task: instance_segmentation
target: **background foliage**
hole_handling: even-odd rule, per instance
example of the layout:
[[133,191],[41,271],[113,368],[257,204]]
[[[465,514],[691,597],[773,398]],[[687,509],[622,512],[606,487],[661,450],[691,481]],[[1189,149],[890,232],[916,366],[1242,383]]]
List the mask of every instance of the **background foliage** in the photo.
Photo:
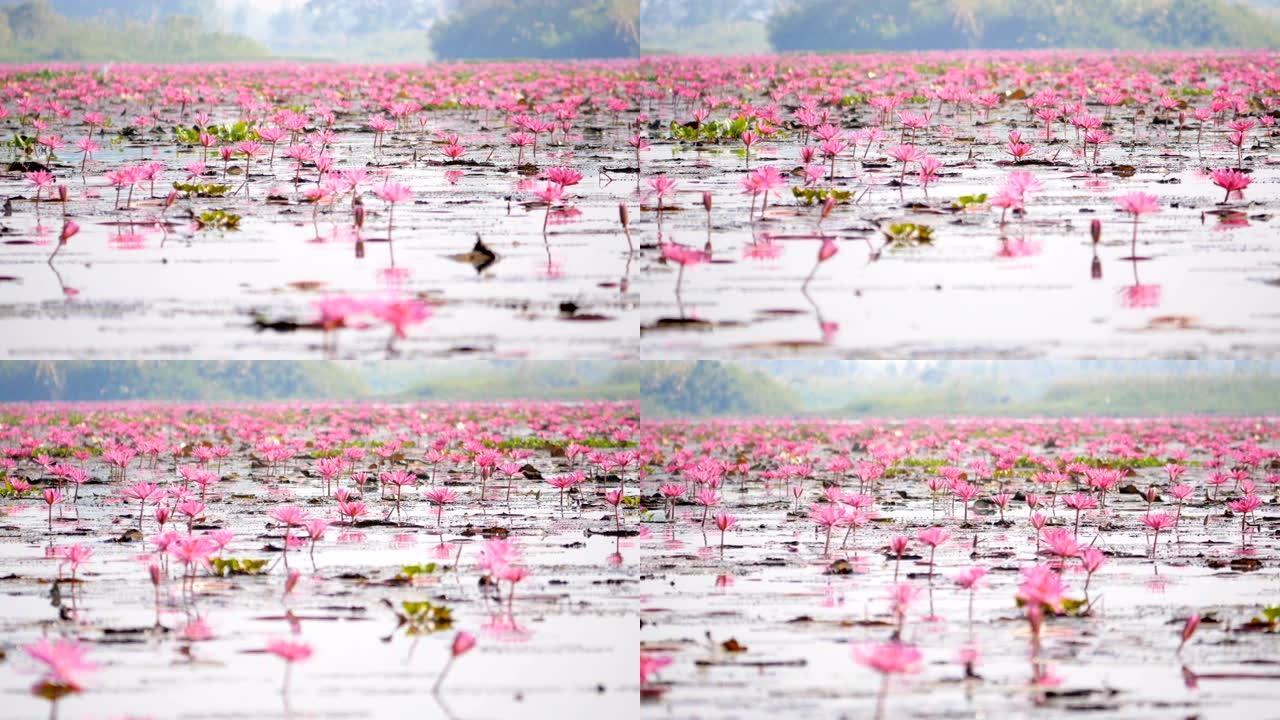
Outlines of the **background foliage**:
[[768,20],[768,38],[776,50],[858,50],[1069,48],[1165,48],[1232,47],[1274,48],[1280,46],[1280,26],[1272,17],[1263,15],[1248,6],[1227,0],[862,0],[856,3],[845,0],[794,0],[781,6]]
[[1164,415],[1184,413],[1275,414],[1280,393],[1280,363],[1189,361],[878,361],[874,362],[778,360],[725,363],[712,361],[647,363],[641,383],[642,410],[648,417],[738,415],[808,415],[866,417],[989,415]]
[[433,50],[438,57],[446,59],[517,58],[603,58],[636,56],[639,51],[638,28],[639,0],[468,0],[431,28],[430,37]]
[[780,51],[856,51],[981,48],[1112,48],[1280,47],[1280,0],[697,0],[269,0],[0,0],[0,61],[253,60],[269,56],[284,59],[407,62],[411,61],[634,56],[643,53],[747,54]]
[[0,361],[0,401],[88,401],[103,400],[234,401],[302,399],[471,400],[544,399],[553,400],[635,400],[639,393],[639,379],[630,365],[594,361],[543,363],[467,361],[338,363],[323,361],[279,362],[204,361]]
[[132,14],[121,14],[113,18],[88,19],[60,14],[48,0],[34,0],[0,8],[0,61],[11,62],[62,61],[127,61],[182,62],[205,60],[252,60],[270,57],[269,50],[255,41],[239,36],[207,30],[197,17],[188,15],[172,15],[145,21]]

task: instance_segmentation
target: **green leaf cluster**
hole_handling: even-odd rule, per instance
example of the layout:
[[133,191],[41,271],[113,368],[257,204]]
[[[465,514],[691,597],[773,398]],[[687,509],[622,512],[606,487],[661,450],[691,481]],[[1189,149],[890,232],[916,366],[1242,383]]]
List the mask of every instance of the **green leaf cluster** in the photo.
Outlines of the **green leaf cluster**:
[[670,126],[671,138],[681,143],[718,143],[725,139],[734,142],[738,142],[745,131],[755,129],[755,120],[743,117],[730,120],[708,120],[701,123],[681,124],[673,120]]
[[212,135],[217,138],[223,144],[231,144],[249,140],[255,140],[260,139],[253,123],[243,120],[239,120],[233,123],[227,123],[219,125],[211,125],[203,129],[195,126],[175,126],[174,130],[177,140],[181,144],[189,146],[199,145],[202,132]]
[[433,574],[437,571],[438,567],[437,563],[433,563],[406,565],[401,567],[401,576],[410,580],[420,575],[428,575]]
[[851,51],[994,48],[1216,48],[1247,47],[1266,48],[1280,47],[1280,22],[1242,3],[1225,0],[965,0],[863,0],[853,3],[843,0],[794,0],[779,7],[768,20],[768,37],[774,49],[781,51]]
[[964,195],[959,197],[954,201],[953,206],[959,210],[964,210],[973,207],[980,207],[986,204],[988,197],[987,193],[972,195]]
[[891,224],[884,233],[888,241],[898,246],[912,246],[932,244],[933,240],[933,229],[929,225],[907,222]]
[[233,230],[238,229],[241,216],[219,209],[202,212],[197,219],[200,229],[212,229]]
[[231,190],[229,185],[212,183],[197,183],[179,182],[175,181],[173,184],[174,189],[189,196],[210,198],[222,197]]
[[401,618],[406,626],[406,633],[410,635],[424,635],[447,630],[451,628],[453,624],[452,609],[445,605],[432,603],[432,601],[403,601],[401,605],[403,612]]
[[267,560],[240,558],[211,558],[210,562],[211,572],[216,576],[253,575],[261,574],[267,564]]
[[849,190],[842,190],[834,188],[822,188],[793,186],[791,189],[793,196],[802,201],[807,205],[823,204],[830,198],[834,198],[838,204],[844,204],[850,202],[853,196],[853,192]]

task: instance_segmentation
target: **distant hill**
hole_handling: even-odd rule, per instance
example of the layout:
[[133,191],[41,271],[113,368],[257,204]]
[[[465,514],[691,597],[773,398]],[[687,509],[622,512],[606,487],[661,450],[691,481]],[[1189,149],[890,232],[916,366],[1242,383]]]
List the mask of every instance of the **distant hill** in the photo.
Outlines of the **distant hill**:
[[510,59],[611,58],[638,56],[640,50],[639,39],[640,0],[467,0],[456,4],[451,12],[431,26],[430,41],[433,52],[440,58],[454,60]]
[[991,380],[956,381],[939,387],[900,387],[892,391],[872,392],[858,398],[831,414],[847,416],[903,417],[968,415],[980,416],[1161,416],[1184,414],[1273,415],[1280,412],[1274,398],[1280,396],[1280,378],[1263,376],[1243,377],[1198,377],[1189,383],[1187,378],[1154,376],[1121,378],[1073,379],[1052,383],[1032,397],[1021,397]]
[[802,405],[789,389],[763,373],[727,363],[712,361],[650,361],[640,365],[641,407],[642,417],[697,416],[731,415],[744,416],[786,415],[798,412]]
[[181,402],[310,399],[407,401],[412,400],[475,401],[527,399],[536,400],[635,400],[639,397],[641,376],[635,365],[596,361],[542,363],[538,362],[472,361],[341,363],[323,361],[0,361],[0,402],[61,400],[74,401],[160,400]]
[[857,0],[709,0],[693,3],[676,0],[643,0],[641,12],[641,42],[645,52],[694,54],[761,53],[772,51],[841,51],[988,48],[1198,48],[1280,48],[1280,0]]
[[68,17],[82,19],[93,19],[109,17],[145,22],[162,19],[176,15],[198,17],[216,8],[216,2],[202,2],[198,0],[49,0],[49,5],[57,12]]
[[134,61],[143,62],[176,62],[265,59],[271,55],[266,47],[252,40],[231,34],[209,31],[198,17],[184,14],[162,14],[147,17],[129,12],[115,12],[108,6],[101,14],[70,17],[59,12],[49,0],[32,0],[25,2],[0,6],[0,62],[37,62],[46,61],[79,62]]
[[[427,29],[443,12],[448,0],[308,0],[268,5],[251,0],[0,0],[0,61],[138,61],[253,60],[271,57],[381,61],[425,61],[433,58],[427,43]],[[8,42],[25,35],[27,42]]]
[[148,400],[197,401],[269,400],[301,398],[351,399],[368,394],[368,387],[354,374],[328,362],[146,361],[83,362],[79,361],[0,361],[0,401],[34,401],[53,400],[80,401],[144,399]]
[[953,402],[974,405],[1026,405],[1043,399],[1051,386],[1068,382],[1110,388],[1122,386],[1141,376],[1194,385],[1204,378],[1228,379],[1237,378],[1280,377],[1280,361],[1162,360],[1141,361],[1113,360],[1008,362],[997,360],[907,360],[864,362],[835,360],[744,360],[740,364],[766,373],[794,392],[807,411],[836,411],[847,405],[866,412],[880,411],[909,412],[912,404]]
[[1232,0],[866,0],[854,4],[843,0],[795,0],[780,7],[768,20],[768,38],[775,49],[784,51],[894,50],[990,48],[995,49],[1040,48],[1280,48],[1280,20]]
[[420,370],[431,379],[417,381],[395,396],[404,399],[466,400],[544,399],[549,400],[636,400],[640,394],[641,376],[636,365],[601,361],[579,361],[546,363],[491,362],[478,366],[472,362],[440,364]]
[[698,416],[775,416],[890,417],[980,415],[995,416],[1164,415],[1194,413],[1253,415],[1280,413],[1280,364],[1273,362],[1221,361],[925,361],[912,361],[763,360],[738,362],[646,362],[641,392],[643,417]]

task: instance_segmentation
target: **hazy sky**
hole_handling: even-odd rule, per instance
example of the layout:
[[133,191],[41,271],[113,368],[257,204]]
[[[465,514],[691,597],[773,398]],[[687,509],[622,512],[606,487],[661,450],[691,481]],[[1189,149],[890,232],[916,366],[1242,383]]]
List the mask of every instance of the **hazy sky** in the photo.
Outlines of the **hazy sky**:
[[[268,13],[273,13],[285,8],[294,8],[304,6],[307,0],[254,0],[251,4],[261,11]],[[219,8],[226,9],[232,9],[238,5],[243,4],[246,0],[216,0],[215,3]]]

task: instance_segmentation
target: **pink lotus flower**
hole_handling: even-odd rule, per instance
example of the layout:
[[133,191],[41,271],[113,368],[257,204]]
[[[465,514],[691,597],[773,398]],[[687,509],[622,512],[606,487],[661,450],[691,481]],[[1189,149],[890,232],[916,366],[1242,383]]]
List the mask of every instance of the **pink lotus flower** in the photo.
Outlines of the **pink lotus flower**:
[[706,252],[675,243],[663,243],[659,248],[664,259],[677,263],[682,266],[693,265],[710,262],[710,256]]
[[919,650],[912,645],[896,642],[887,642],[854,646],[853,653],[855,661],[884,675],[897,674],[911,674],[919,671],[923,657]]
[[1042,607],[1055,611],[1061,610],[1066,590],[1058,572],[1048,565],[1036,565],[1022,570],[1022,579],[1015,596],[1030,607],[1038,608]]
[[1177,652],[1179,654],[1194,634],[1199,626],[1201,621],[1201,616],[1197,613],[1191,613],[1186,620],[1180,634],[1180,643]]
[[721,536],[720,541],[720,546],[721,554],[723,554],[724,542],[724,536],[727,531],[735,526],[737,521],[734,515],[724,512],[720,512],[715,516],[714,521],[716,526],[720,531]]
[[647,180],[648,184],[652,192],[657,196],[660,207],[666,197],[674,194],[677,182],[665,176],[658,176]]
[[1214,184],[1226,191],[1223,203],[1229,202],[1232,192],[1239,193],[1251,185],[1252,179],[1249,175],[1234,169],[1226,168],[1220,168],[1211,171],[1211,177]]
[[338,503],[338,511],[340,516],[348,518],[348,523],[355,523],[359,518],[367,513],[367,507],[365,503],[358,501],[340,501]]
[[450,489],[440,486],[426,491],[422,496],[437,508],[437,527],[439,528],[441,524],[443,511],[445,506],[454,502],[458,499],[457,493]]
[[971,590],[977,588],[980,582],[985,576],[987,572],[986,568],[979,566],[973,566],[956,575],[953,579],[956,585],[962,589]]
[[1175,525],[1175,518],[1172,514],[1163,512],[1148,512],[1142,519],[1143,524],[1153,531],[1152,557],[1157,553],[1158,537],[1161,530],[1169,529]]
[[312,656],[313,652],[311,646],[302,642],[279,639],[272,639],[266,646],[265,650],[290,664],[307,660]]
[[1114,198],[1115,203],[1125,212],[1131,215],[1136,219],[1142,215],[1160,212],[1161,208],[1158,197],[1142,192],[1134,192]]
[[554,167],[548,169],[545,174],[548,180],[553,183],[562,187],[567,187],[576,185],[582,180],[583,176],[580,172],[572,168],[564,167]]
[[672,659],[670,656],[647,652],[640,652],[640,683],[642,687],[649,684],[654,676],[662,669],[672,664]]
[[1127,308],[1138,309],[1159,307],[1161,301],[1162,289],[1160,285],[1144,284],[1136,284],[1123,287],[1121,291],[1121,304]]
[[430,318],[433,310],[427,304],[415,299],[389,299],[373,303],[367,307],[374,316],[389,324],[393,332],[393,338],[400,339],[406,338],[408,328],[421,323]]
[[52,640],[41,638],[33,643],[23,646],[23,650],[33,659],[44,666],[44,676],[32,692],[39,692],[39,687],[46,684],[76,692],[83,690],[86,675],[96,670],[97,666],[87,659],[88,647],[73,639],[60,639]]
[[548,182],[542,187],[536,190],[534,194],[538,197],[539,200],[549,206],[559,202],[564,198],[564,187],[554,182]]
[[272,509],[268,515],[273,519],[287,527],[299,527],[303,525],[309,517],[300,507],[292,505],[283,505]]
[[475,636],[470,633],[463,631],[459,631],[455,636],[451,646],[451,655],[455,658],[460,656],[468,652],[476,646],[477,642]]
[[408,186],[398,183],[388,181],[378,188],[373,191],[374,195],[385,202],[393,205],[397,203],[408,201],[413,197],[413,192]]

